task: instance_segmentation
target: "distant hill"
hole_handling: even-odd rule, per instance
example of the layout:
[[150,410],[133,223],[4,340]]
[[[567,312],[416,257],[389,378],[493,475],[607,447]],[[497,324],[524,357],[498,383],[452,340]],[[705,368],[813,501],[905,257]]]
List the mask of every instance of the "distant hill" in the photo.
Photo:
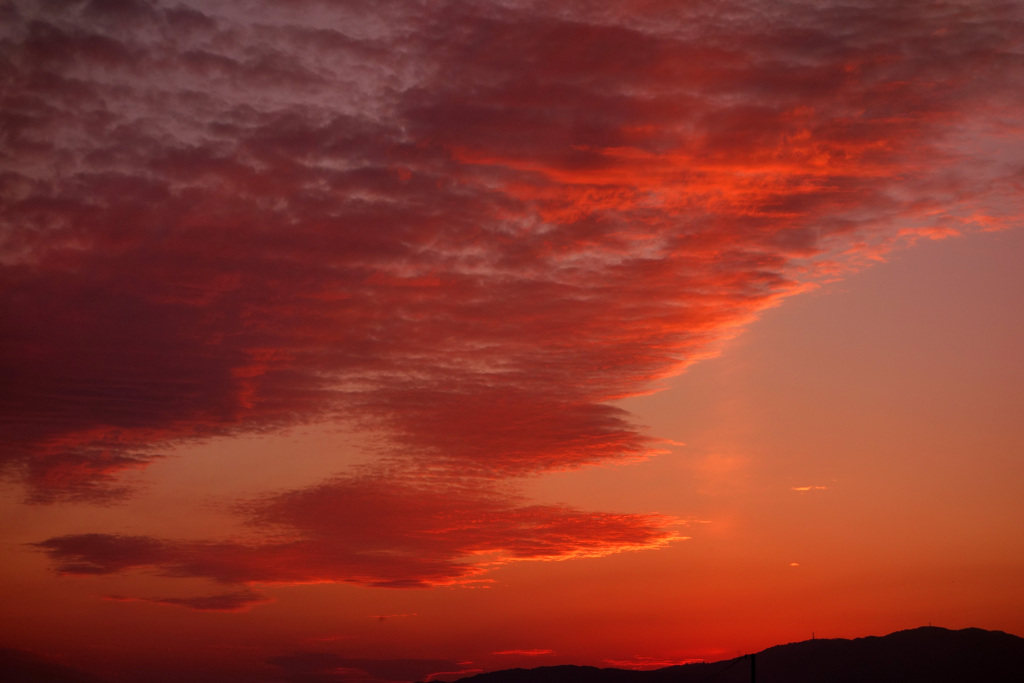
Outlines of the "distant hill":
[[105,683],[100,679],[85,672],[71,668],[34,654],[19,650],[4,648],[0,648],[0,680],[4,683]]
[[[755,655],[756,683],[985,683],[1024,681],[1024,639],[1007,633],[971,628],[956,631],[935,627],[923,627],[894,633],[884,636],[849,639],[819,639],[774,646]],[[459,679],[461,683],[746,683],[751,680],[750,659],[742,657],[713,663],[698,663],[647,671],[571,666],[561,666],[496,671]]]
[[[891,633],[887,636],[852,639],[818,639],[776,646],[756,653],[756,683],[995,683],[1024,681],[1024,639],[1007,633],[972,628],[955,631],[936,627],[925,627]],[[560,666],[497,671],[460,679],[460,683],[747,683],[750,679],[750,659],[743,657],[714,663],[698,663],[647,671],[575,666]],[[100,678],[37,655],[17,650],[0,648],[0,683],[104,683]]]

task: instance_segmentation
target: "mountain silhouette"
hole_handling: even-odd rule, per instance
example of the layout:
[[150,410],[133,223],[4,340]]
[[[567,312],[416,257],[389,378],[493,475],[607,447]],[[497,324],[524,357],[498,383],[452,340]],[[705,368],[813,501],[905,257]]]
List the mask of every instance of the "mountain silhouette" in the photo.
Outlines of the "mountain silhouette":
[[69,667],[35,654],[20,650],[8,648],[0,648],[0,680],[4,683],[104,683],[104,681],[86,672]]
[[[849,639],[819,639],[774,646],[755,654],[756,683],[988,683],[1024,681],[1024,638],[1002,632],[974,628],[951,630],[935,627],[923,627],[894,633],[884,636]],[[751,658],[740,657],[713,663],[697,663],[646,671],[580,666],[557,666],[496,671],[459,679],[459,683],[746,683],[751,680]],[[4,683],[105,683],[100,678],[35,654],[0,647],[0,680]],[[344,680],[331,676],[319,680]]]
[[[956,630],[934,627],[922,627],[878,637],[873,636],[853,639],[816,639],[775,646],[755,654],[756,683],[993,683],[1004,681],[1024,681],[1024,638],[1002,632],[971,628]],[[751,681],[751,658],[741,657],[713,663],[697,663],[646,671],[576,666],[559,666],[495,671],[460,679],[460,683],[744,683]]]

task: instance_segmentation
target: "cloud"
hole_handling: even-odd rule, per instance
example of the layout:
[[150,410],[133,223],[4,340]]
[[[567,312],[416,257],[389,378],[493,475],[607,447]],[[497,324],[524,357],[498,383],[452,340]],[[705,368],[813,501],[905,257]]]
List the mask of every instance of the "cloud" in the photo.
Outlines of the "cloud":
[[136,473],[182,444],[328,421],[369,436],[379,460],[374,468],[249,501],[238,509],[256,537],[198,541],[101,532],[53,537],[36,544],[67,575],[107,574],[144,569],[168,576],[208,578],[234,592],[154,601],[201,609],[244,607],[255,585],[328,581],[395,587],[467,583],[505,561],[591,556],[662,545],[676,537],[665,516],[584,511],[523,501],[510,493],[525,476],[651,457],[663,446],[614,401],[656,388],[658,381],[709,355],[765,308],[922,238],[1009,227],[1021,220],[1024,10],[1013,4],[890,2],[590,2],[283,3],[254,0],[228,5],[154,2],[7,3],[0,27],[0,58],[8,65],[0,110],[0,416],[0,471],[23,482],[29,503],[115,502],[130,494]]
[[805,486],[791,487],[791,490],[794,491],[803,493],[813,491],[817,491],[828,490],[828,486],[812,485]]
[[1021,60],[1014,47],[1022,19],[1014,5],[864,3],[751,5],[724,10],[705,3],[565,4],[557,13],[538,3],[466,4],[348,3],[283,9],[275,3],[247,2],[244,9],[155,3],[10,6],[1,49],[12,67],[4,96],[3,236],[1,242],[3,463],[27,484],[31,501],[101,500],[126,494],[119,473],[142,466],[180,442],[332,419],[379,433],[391,456],[503,478],[650,455],[657,447],[610,400],[635,393],[700,357],[767,305],[918,234],[1004,225],[1019,218],[1019,164],[972,151],[971,144],[1019,136]]
[[693,658],[671,659],[636,656],[630,659],[605,659],[604,662],[612,667],[625,669],[640,670],[644,671],[704,662],[705,660],[697,658]]
[[214,595],[180,598],[173,597],[157,598],[134,598],[118,595],[104,596],[106,600],[129,602],[147,602],[162,605],[170,605],[186,607],[198,611],[216,611],[233,612],[244,611],[256,604],[268,602],[272,599],[251,589],[233,592]]
[[[137,452],[112,451],[102,448],[101,436],[88,447],[75,450],[55,450],[45,454],[41,453],[25,464],[24,475],[30,494],[27,500],[33,503],[51,503],[55,501],[81,501],[98,503],[113,502],[131,495],[134,490],[122,483],[124,475],[127,471],[142,469],[159,455],[150,452],[143,455]],[[144,450],[149,451],[149,446],[143,446]]]
[[350,681],[398,681],[431,680],[431,675],[464,670],[458,662],[446,660],[414,659],[400,659],[388,660],[344,657],[332,653],[316,652],[300,652],[269,658],[268,663],[283,674],[286,680],[298,683],[324,683]]
[[[650,514],[618,514],[582,511],[562,506],[530,505],[495,488],[483,490],[475,481],[465,484],[437,482],[431,485],[380,476],[349,476],[251,501],[242,506],[252,528],[262,536],[258,542],[176,540],[109,534],[81,534],[56,537],[32,545],[48,554],[59,572],[71,575],[104,575],[146,568],[168,577],[204,577],[222,584],[243,585],[284,583],[343,582],[380,587],[411,588],[474,582],[490,568],[513,561],[596,557],[622,551],[660,547],[680,537],[672,529],[674,518]],[[187,606],[196,609],[238,609],[263,600],[262,595],[251,590],[187,599],[171,598],[145,599],[150,602]]]
[[491,653],[497,655],[507,655],[530,656],[541,656],[554,654],[554,651],[549,649],[513,649],[509,650],[504,650]]

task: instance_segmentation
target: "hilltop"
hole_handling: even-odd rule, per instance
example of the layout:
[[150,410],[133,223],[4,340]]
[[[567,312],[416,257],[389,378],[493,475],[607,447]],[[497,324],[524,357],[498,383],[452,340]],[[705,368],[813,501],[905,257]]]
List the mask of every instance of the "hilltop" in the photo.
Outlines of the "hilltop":
[[[1020,680],[1024,677],[1024,638],[1002,632],[971,628],[956,630],[934,627],[922,627],[893,633],[880,637],[872,636],[853,639],[817,639],[774,646],[755,654],[757,683],[978,683],[987,681]],[[560,666],[495,671],[460,679],[460,683],[743,683],[751,680],[750,658],[741,657],[712,663],[697,663],[646,671],[578,666]]]

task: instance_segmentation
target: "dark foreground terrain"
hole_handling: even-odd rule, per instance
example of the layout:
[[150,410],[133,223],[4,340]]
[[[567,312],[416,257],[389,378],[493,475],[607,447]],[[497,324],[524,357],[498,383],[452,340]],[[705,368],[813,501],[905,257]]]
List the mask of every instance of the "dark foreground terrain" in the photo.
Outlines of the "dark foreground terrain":
[[[987,683],[1024,681],[1024,639],[1004,632],[970,628],[956,631],[935,627],[923,627],[893,633],[886,636],[852,639],[817,639],[777,646],[755,653],[756,683]],[[496,671],[461,679],[461,683],[743,683],[752,680],[750,658],[741,658],[712,663],[698,663],[647,671],[562,666]]]
[[[895,632],[886,636],[852,639],[818,639],[776,646],[755,654],[756,683],[987,683],[1024,681],[1024,639],[1007,633],[972,628],[954,631],[933,626]],[[742,657],[713,663],[698,663],[647,671],[575,666],[562,666],[496,671],[461,679],[461,683],[743,683],[751,680],[751,658]],[[25,652],[0,648],[0,683],[111,683],[89,674]],[[275,683],[342,683],[346,681],[368,681],[366,677],[349,677],[340,672],[298,678],[276,675],[258,679]],[[213,674],[202,678],[203,683],[253,683],[253,679],[233,677],[224,680]]]

